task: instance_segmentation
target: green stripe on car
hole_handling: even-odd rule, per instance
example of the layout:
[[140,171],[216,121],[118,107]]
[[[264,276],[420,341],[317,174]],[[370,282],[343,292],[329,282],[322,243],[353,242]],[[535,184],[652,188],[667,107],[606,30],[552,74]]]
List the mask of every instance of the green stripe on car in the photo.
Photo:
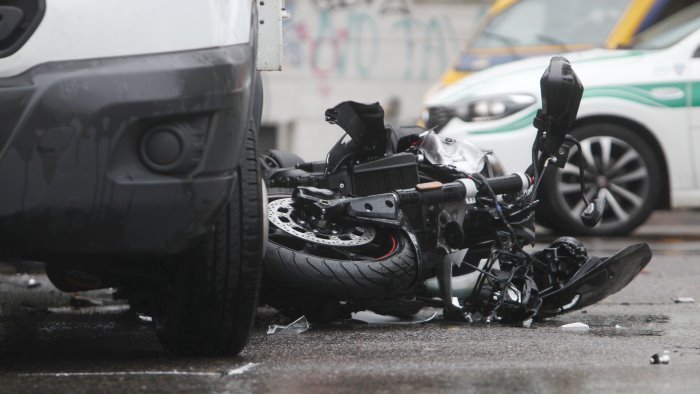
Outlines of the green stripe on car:
[[[585,89],[583,98],[613,98],[633,102],[650,107],[665,108],[680,108],[687,107],[689,103],[695,107],[700,107],[700,82],[690,84],[682,83],[665,83],[609,86],[596,87]],[[537,110],[528,113],[502,126],[480,130],[472,131],[470,135],[491,134],[517,130],[531,125]],[[687,96],[690,87],[692,100]],[[665,93],[667,98],[662,97]]]
[[657,83],[655,84],[623,85],[595,87],[584,90],[583,98],[593,98],[597,97],[614,98],[635,102],[644,105],[655,107],[680,108],[688,105],[687,83]]

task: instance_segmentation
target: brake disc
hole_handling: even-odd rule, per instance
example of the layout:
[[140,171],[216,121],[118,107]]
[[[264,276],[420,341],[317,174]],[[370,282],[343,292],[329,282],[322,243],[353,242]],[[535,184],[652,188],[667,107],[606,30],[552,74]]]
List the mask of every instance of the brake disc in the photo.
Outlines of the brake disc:
[[272,201],[268,205],[268,217],[271,223],[281,230],[287,233],[303,240],[319,244],[346,247],[361,246],[369,243],[375,238],[376,232],[373,228],[355,225],[338,226],[329,232],[318,229],[312,228],[309,222],[302,219],[300,215],[295,214],[295,210],[292,198],[285,198]]

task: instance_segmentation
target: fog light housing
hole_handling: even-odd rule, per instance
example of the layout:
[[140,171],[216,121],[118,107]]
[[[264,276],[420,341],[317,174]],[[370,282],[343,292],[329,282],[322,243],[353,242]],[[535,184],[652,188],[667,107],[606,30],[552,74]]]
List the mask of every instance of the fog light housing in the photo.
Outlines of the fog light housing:
[[172,123],[154,127],[146,131],[141,138],[139,150],[141,159],[145,166],[156,172],[165,173],[170,173],[183,172],[192,169],[193,165],[193,152],[192,131],[188,125],[179,123]]

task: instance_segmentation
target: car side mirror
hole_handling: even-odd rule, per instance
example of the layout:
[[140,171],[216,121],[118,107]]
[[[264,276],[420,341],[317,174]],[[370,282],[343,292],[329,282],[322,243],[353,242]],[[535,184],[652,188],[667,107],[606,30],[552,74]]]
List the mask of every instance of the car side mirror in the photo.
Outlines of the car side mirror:
[[553,57],[540,80],[540,84],[542,100],[542,108],[539,112],[535,121],[535,126],[541,131],[545,132],[540,148],[547,156],[555,155],[576,118],[584,89],[582,84],[568,60],[562,57]]

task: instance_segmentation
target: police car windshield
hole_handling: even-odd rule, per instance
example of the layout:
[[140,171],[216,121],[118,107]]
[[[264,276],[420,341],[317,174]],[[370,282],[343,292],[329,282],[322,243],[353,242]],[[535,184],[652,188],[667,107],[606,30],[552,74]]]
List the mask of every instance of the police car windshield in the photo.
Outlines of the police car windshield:
[[659,23],[637,37],[633,43],[632,47],[636,49],[648,50],[661,49],[669,47],[680,41],[688,35],[700,28],[700,3],[674,15]]
[[490,48],[524,46],[540,46],[545,45],[564,46],[568,44],[590,44],[599,45],[603,44],[629,5],[632,0],[521,0],[492,18],[477,36],[472,44],[472,48]]

